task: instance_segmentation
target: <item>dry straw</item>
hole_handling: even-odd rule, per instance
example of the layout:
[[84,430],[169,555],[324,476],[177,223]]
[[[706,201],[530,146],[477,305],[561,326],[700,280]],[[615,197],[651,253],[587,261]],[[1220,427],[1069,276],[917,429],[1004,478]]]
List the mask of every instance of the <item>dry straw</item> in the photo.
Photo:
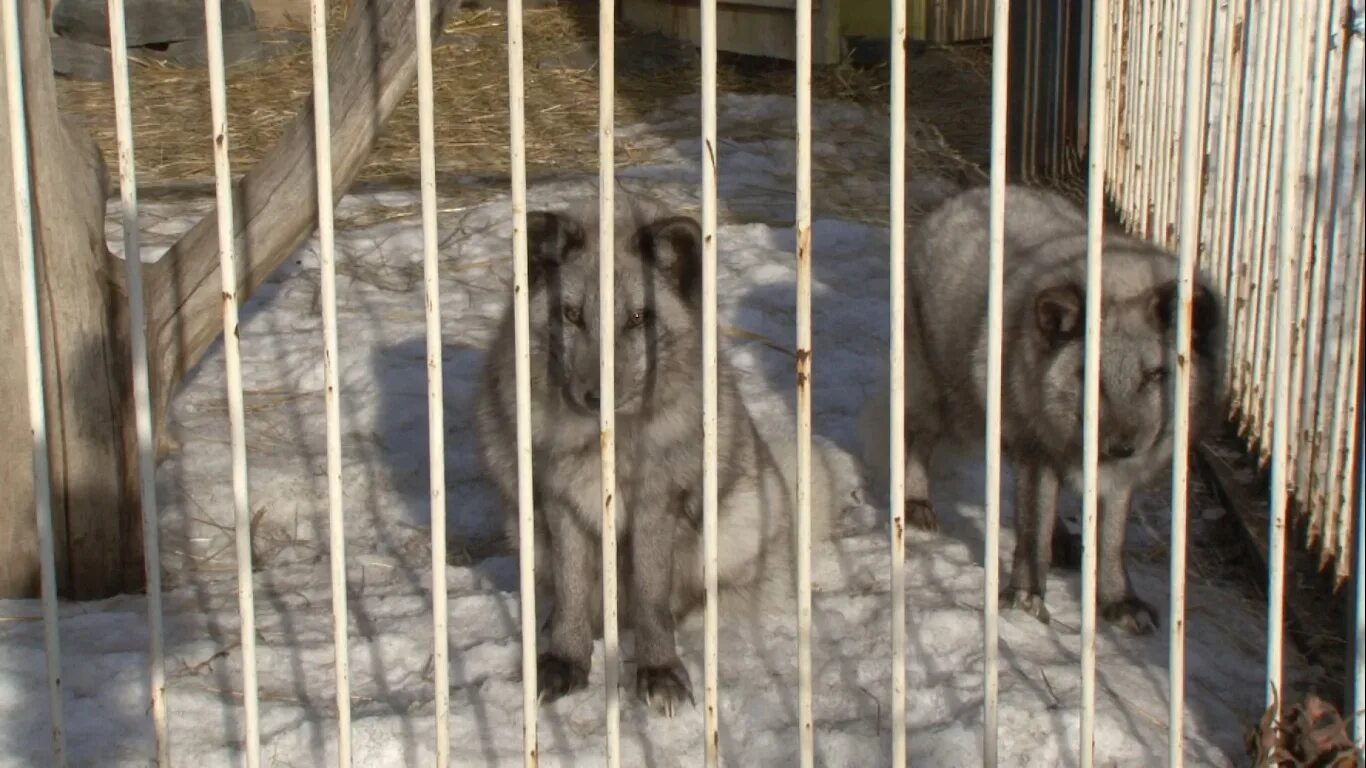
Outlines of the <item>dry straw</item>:
[[[505,19],[493,10],[462,10],[446,25],[434,51],[437,156],[440,174],[504,174],[507,170],[508,115]],[[587,53],[588,67],[556,66],[553,62],[586,47],[597,24],[593,9],[557,7],[526,11],[527,111],[527,160],[532,174],[590,172],[596,167],[597,74]],[[210,179],[213,168],[206,70],[181,69],[135,54],[132,78],[134,132],[138,154],[140,183],[153,190],[159,185]],[[228,70],[232,168],[244,172],[272,147],[311,91],[311,68],[306,44],[295,52],[263,62],[238,64]],[[691,49],[653,37],[622,38],[619,47],[635,44],[642,55],[623,57],[617,80],[619,124],[639,123],[683,94],[697,92],[699,69]],[[416,89],[412,89],[389,122],[360,177],[362,181],[408,183],[415,177],[418,162]],[[94,136],[108,158],[116,157],[112,95],[106,83],[59,80],[58,89],[63,109],[77,117]],[[843,99],[882,108],[886,101],[886,70],[862,70],[843,65],[816,72],[815,97]],[[722,92],[791,94],[795,87],[790,63],[739,59],[723,62],[719,77]],[[933,130],[921,125],[928,141],[912,141],[912,168],[960,175],[968,164],[948,150]],[[617,163],[624,166],[643,161],[651,150],[649,137],[619,137]],[[343,25],[345,10],[337,3],[329,26],[334,37]],[[659,55],[675,57],[660,66]]]

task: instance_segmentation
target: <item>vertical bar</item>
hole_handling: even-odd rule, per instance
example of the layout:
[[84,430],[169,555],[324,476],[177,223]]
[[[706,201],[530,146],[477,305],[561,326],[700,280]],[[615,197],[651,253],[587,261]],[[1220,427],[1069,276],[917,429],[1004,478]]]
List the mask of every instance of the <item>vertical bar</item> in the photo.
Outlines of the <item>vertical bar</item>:
[[[1157,186],[1158,202],[1158,241],[1168,247],[1174,247],[1175,225],[1179,216],[1179,201],[1173,198],[1180,185],[1179,166],[1181,149],[1189,143],[1194,134],[1182,134],[1179,139],[1174,129],[1181,119],[1182,106],[1194,103],[1186,93],[1192,82],[1198,85],[1203,63],[1191,60],[1187,52],[1191,44],[1191,35],[1189,13],[1191,6],[1202,7],[1209,3],[1179,3],[1175,7],[1170,20],[1176,28],[1175,44],[1170,52],[1166,79],[1172,88],[1171,97],[1164,112],[1166,148],[1159,158],[1160,173]],[[1178,66],[1194,67],[1194,73],[1188,68],[1183,79]],[[1203,153],[1203,143],[1198,149]]]
[[1266,431],[1261,429],[1261,420],[1268,400],[1274,399],[1274,393],[1266,383],[1268,359],[1273,355],[1275,326],[1273,294],[1277,274],[1276,255],[1272,238],[1277,232],[1272,222],[1281,165],[1277,160],[1281,154],[1279,138],[1285,116],[1283,102],[1285,67],[1286,25],[1291,14],[1288,2],[1277,5],[1279,14],[1272,27],[1272,49],[1268,51],[1270,72],[1265,80],[1264,142],[1257,156],[1259,170],[1254,212],[1255,222],[1252,235],[1252,249],[1262,257],[1260,279],[1256,286],[1257,299],[1253,307],[1254,329],[1244,353],[1250,362],[1248,367],[1249,389],[1252,395],[1247,404],[1245,428],[1260,444],[1260,450],[1264,459],[1268,457]]
[[[1123,67],[1118,67],[1110,72],[1110,88],[1117,101],[1116,110],[1107,126],[1106,149],[1106,166],[1112,168],[1118,166],[1118,125],[1123,115],[1123,101],[1128,98],[1129,92],[1119,84],[1120,75],[1123,71]],[[1121,44],[1122,36],[1121,28],[1128,16],[1127,3],[1120,2],[1120,10],[1111,20],[1111,26],[1105,33],[1104,44],[1108,47],[1110,60],[1124,62]],[[1084,25],[1079,38],[1080,49],[1083,53],[1078,69],[1078,86],[1077,103],[1081,103],[1080,93],[1085,87],[1083,83],[1090,43]],[[1084,110],[1078,109],[1078,145],[1085,134]],[[1082,17],[1086,18],[1083,8]],[[1114,189],[1112,181],[1110,189]]]
[[329,547],[338,728],[338,764],[344,768],[351,765],[351,729],[347,591],[344,518],[342,500],[342,466],[340,428],[337,324],[334,231],[334,203],[332,171],[330,92],[326,20],[327,14],[326,0],[311,0],[310,5],[317,197],[322,315],[324,330],[324,387],[327,430],[327,471],[329,502]]
[[1141,90],[1142,108],[1137,116],[1138,144],[1132,154],[1134,181],[1129,201],[1130,228],[1137,234],[1144,236],[1148,235],[1148,202],[1150,195],[1152,168],[1151,158],[1156,157],[1155,137],[1159,104],[1161,53],[1166,43],[1166,33],[1163,28],[1162,15],[1166,0],[1150,0],[1144,3],[1145,27]]
[[907,764],[905,683],[906,675],[906,630],[904,564],[905,478],[905,274],[906,90],[906,48],[907,31],[905,2],[891,0],[891,84],[889,254],[891,305],[889,393],[889,437],[891,569],[891,725],[892,765],[903,766]]
[[[1350,470],[1356,445],[1352,433],[1357,417],[1361,360],[1358,355],[1363,331],[1362,302],[1363,271],[1366,267],[1362,255],[1363,205],[1363,180],[1359,155],[1352,164],[1355,169],[1348,201],[1350,216],[1345,224],[1344,252],[1356,255],[1348,263],[1342,307],[1343,321],[1338,342],[1336,394],[1334,404],[1332,426],[1328,433],[1332,438],[1326,504],[1334,506],[1334,514],[1346,514],[1350,506],[1353,485]],[[1366,131],[1359,114],[1357,121],[1357,152],[1361,152]],[[1350,154],[1344,143],[1339,162]],[[1332,539],[1334,534],[1331,524],[1326,538]]]
[[799,698],[801,768],[812,768],[814,761],[814,730],[811,673],[811,598],[810,565],[811,549],[810,506],[812,349],[811,326],[811,124],[812,0],[796,0],[796,116],[797,121],[796,196],[797,324],[796,337],[797,431],[797,595]]
[[[1094,756],[1095,701],[1095,657],[1097,560],[1098,422],[1101,319],[1104,168],[1104,129],[1107,105],[1105,87],[1109,63],[1104,46],[1093,46],[1090,106],[1091,110],[1088,193],[1087,304],[1087,326],[1085,339],[1083,529],[1082,604],[1081,650],[1082,662],[1082,706],[1080,726],[1080,768],[1092,768]],[[1104,29],[1108,22],[1108,0],[1094,0],[1092,29]]]
[[614,271],[615,215],[614,108],[615,60],[614,49],[615,9],[614,0],[601,0],[599,12],[599,70],[600,74],[599,167],[600,203],[599,228],[600,440],[601,477],[600,481],[604,660],[604,677],[606,692],[606,754],[608,768],[617,768],[620,763],[620,700],[618,680],[620,670],[618,629],[616,508],[614,367],[615,333]]
[[1139,132],[1138,145],[1131,158],[1134,168],[1134,183],[1129,201],[1130,225],[1135,232],[1146,236],[1149,232],[1148,207],[1152,178],[1152,165],[1150,160],[1156,154],[1155,139],[1156,116],[1159,103],[1158,98],[1160,74],[1158,70],[1161,61],[1159,54],[1166,43],[1165,34],[1162,29],[1162,6],[1158,0],[1151,0],[1144,3],[1145,15],[1145,39],[1141,82],[1142,108],[1137,115],[1136,125]]
[[[1356,567],[1355,646],[1353,697],[1353,736],[1358,745],[1366,741],[1366,450],[1359,450],[1366,437],[1366,408],[1359,408],[1357,441],[1359,448],[1358,462],[1356,469],[1358,479],[1356,521]],[[1362,354],[1362,345],[1358,342],[1358,355]],[[1358,398],[1361,391],[1358,383]]]
[[440,305],[434,134],[434,93],[432,58],[431,0],[416,0],[416,33],[418,52],[418,89],[421,190],[423,229],[423,265],[425,300],[430,496],[431,494],[432,578],[436,747],[436,763],[439,768],[449,765],[450,736],[449,649],[446,559],[446,510],[443,364]]
[[994,768],[998,764],[999,653],[1000,510],[1002,386],[1005,200],[1006,192],[1006,137],[1009,78],[1009,34],[1010,0],[995,0],[993,26],[989,249],[986,452],[986,514],[984,530],[984,565],[983,748],[983,766]]
[[1136,159],[1140,145],[1139,129],[1141,117],[1145,114],[1144,105],[1148,72],[1145,62],[1145,53],[1151,41],[1146,28],[1148,14],[1151,3],[1141,2],[1136,4],[1138,10],[1131,10],[1130,31],[1129,35],[1130,45],[1126,54],[1128,61],[1125,89],[1123,120],[1124,143],[1120,149],[1122,158],[1116,172],[1121,178],[1122,197],[1117,203],[1130,227],[1134,225],[1132,202],[1137,181]]
[[[1331,265],[1346,277],[1332,292],[1341,312],[1330,312],[1325,339],[1335,343],[1339,353],[1347,343],[1357,344],[1362,321],[1360,309],[1363,262],[1361,237],[1363,210],[1363,189],[1366,179],[1362,174],[1362,158],[1366,151],[1366,126],[1363,122],[1362,101],[1356,100],[1356,136],[1346,129],[1353,121],[1340,110],[1337,116],[1336,162],[1332,174],[1332,201],[1327,224],[1335,260],[1340,257],[1345,260]],[[1323,504],[1342,507],[1340,498],[1341,438],[1352,419],[1349,413],[1357,393],[1350,383],[1350,366],[1342,364],[1339,355],[1323,360],[1319,432],[1326,444],[1321,448],[1319,488],[1315,497]],[[1361,68],[1345,67],[1338,97],[1341,102],[1362,91]],[[1342,56],[1349,61],[1355,46],[1349,41]]]
[[60,643],[57,604],[57,589],[44,391],[44,381],[30,181],[29,149],[23,83],[19,0],[2,2],[8,118],[15,212],[16,241],[20,249],[21,289],[30,427],[32,438],[33,489],[39,550],[45,648],[51,713],[54,765],[66,765],[64,726],[62,709]]
[[537,713],[538,698],[536,640],[534,514],[530,392],[530,366],[527,243],[523,17],[522,0],[508,0],[507,12],[510,119],[510,161],[512,221],[515,368],[517,415],[519,582],[522,654],[523,710],[523,761],[527,768],[538,766]]
[[1231,252],[1244,260],[1234,274],[1238,297],[1229,302],[1234,309],[1233,327],[1230,336],[1230,358],[1232,362],[1232,385],[1240,422],[1244,421],[1250,396],[1250,368],[1244,357],[1253,323],[1253,312],[1257,299],[1256,291],[1265,254],[1250,244],[1260,217],[1255,213],[1257,181],[1263,169],[1255,160],[1263,156],[1266,115],[1270,102],[1264,93],[1274,59],[1268,51],[1273,47],[1272,32],[1274,8],[1249,2],[1250,19],[1256,19],[1254,57],[1250,61],[1244,85],[1244,140],[1240,147],[1238,180]]
[[718,432],[717,245],[715,236],[717,227],[717,0],[700,0],[701,41],[702,215],[703,255],[702,274],[703,310],[703,519],[704,569],[704,686],[705,764],[708,768],[717,768],[719,761],[718,669],[719,663],[718,565],[717,560],[718,538]]
[[[1236,195],[1241,147],[1246,135],[1242,115],[1244,74],[1247,69],[1247,16],[1244,4],[1230,2],[1226,16],[1224,30],[1221,84],[1220,144],[1218,165],[1211,171],[1211,177],[1219,180],[1211,218],[1216,231],[1212,249],[1220,268],[1214,273],[1225,300],[1225,321],[1228,325],[1235,307],[1234,292],[1237,287],[1236,274],[1242,259],[1230,247],[1239,220],[1236,216]],[[1225,344],[1230,344],[1234,335],[1230,327]],[[1231,357],[1231,348],[1226,347],[1224,354]]]
[[[1292,364],[1289,420],[1286,427],[1292,437],[1288,464],[1298,496],[1305,502],[1309,502],[1304,472],[1311,453],[1309,440],[1303,438],[1300,430],[1312,374],[1306,359],[1317,353],[1309,339],[1315,335],[1311,328],[1311,314],[1320,308],[1321,268],[1328,255],[1317,253],[1314,248],[1314,222],[1320,185],[1317,180],[1305,190],[1300,216],[1302,221],[1298,251],[1300,255],[1297,311],[1294,323],[1294,344],[1291,355]],[[1322,118],[1325,112],[1323,99],[1327,56],[1327,34],[1333,8],[1327,4],[1318,4],[1313,11],[1314,22],[1304,26],[1304,34],[1313,40],[1313,55],[1311,67],[1313,89],[1306,80],[1306,138],[1303,144],[1303,163],[1312,168],[1320,159]],[[1313,531],[1324,509],[1308,503]]]
[[1204,134],[1205,120],[1204,87],[1206,30],[1213,4],[1190,3],[1187,10],[1185,60],[1184,107],[1179,175],[1179,244],[1177,338],[1172,467],[1170,574],[1168,737],[1168,768],[1180,768],[1183,764],[1183,726],[1184,722],[1187,500],[1189,467],[1190,373],[1193,287],[1200,239],[1201,206],[1199,177],[1205,149]]
[[155,457],[146,340],[145,303],[143,291],[135,157],[131,113],[132,108],[129,81],[124,0],[109,0],[108,9],[124,242],[124,257],[128,289],[130,345],[138,446],[139,479],[147,589],[147,615],[150,647],[149,660],[150,705],[158,765],[167,768],[170,764],[169,739],[165,693],[164,637],[159,532],[155,480]]
[[[1285,168],[1284,155],[1287,151],[1287,121],[1292,111],[1298,114],[1299,104],[1291,105],[1289,93],[1292,61],[1287,58],[1290,47],[1298,41],[1292,39],[1303,25],[1289,3],[1282,4],[1282,18],[1277,32],[1280,38],[1278,43],[1275,86],[1272,93],[1273,109],[1270,120],[1270,149],[1265,157],[1268,173],[1263,190],[1263,219],[1258,247],[1267,253],[1266,272],[1260,295],[1258,332],[1252,349],[1253,379],[1260,391],[1260,396],[1254,400],[1249,428],[1261,444],[1265,456],[1267,436],[1272,429],[1275,395],[1263,384],[1277,373],[1270,368],[1275,363],[1273,334],[1280,315],[1273,315],[1273,299],[1276,307],[1280,306],[1280,288],[1285,287],[1291,301],[1286,313],[1294,312],[1294,268],[1290,271],[1288,280],[1281,275],[1277,263],[1272,257],[1280,253],[1279,237],[1284,231],[1272,225],[1276,201],[1287,193],[1291,182],[1282,175]],[[1288,422],[1288,414],[1285,421],[1276,421],[1277,429],[1283,429]],[[1304,184],[1298,184],[1293,188],[1302,189]]]
[[1248,22],[1255,23],[1255,35],[1248,33],[1244,40],[1255,40],[1253,58],[1244,57],[1247,68],[1243,82],[1242,136],[1238,156],[1238,177],[1230,209],[1233,229],[1230,252],[1243,262],[1232,269],[1229,304],[1232,309],[1232,326],[1229,334],[1230,382],[1236,410],[1245,414],[1250,397],[1249,370],[1243,356],[1252,325],[1251,316],[1256,299],[1255,288],[1264,254],[1248,244],[1259,218],[1254,212],[1255,194],[1260,168],[1254,159],[1262,157],[1266,106],[1270,101],[1262,92],[1267,90],[1266,81],[1270,80],[1268,51],[1272,46],[1273,8],[1249,2]]
[[[1334,256],[1333,239],[1325,234],[1325,223],[1332,221],[1338,173],[1323,174],[1316,181],[1312,200],[1307,200],[1305,214],[1306,229],[1301,246],[1302,252],[1313,255],[1308,307],[1312,313],[1303,336],[1304,353],[1299,358],[1294,376],[1299,383],[1299,397],[1291,397],[1295,427],[1293,433],[1305,449],[1296,468],[1296,484],[1307,500],[1312,513],[1317,514],[1324,505],[1314,501],[1317,418],[1324,379],[1320,377],[1324,353],[1321,338],[1325,331],[1327,278]],[[1321,18],[1317,30],[1315,70],[1316,74],[1314,104],[1311,108],[1306,162],[1325,157],[1335,143],[1326,127],[1342,109],[1326,109],[1329,97],[1337,95],[1337,73],[1342,70],[1328,55],[1330,36],[1341,4],[1321,9]],[[1344,165],[1340,161],[1334,165],[1339,169]]]
[[[1270,583],[1268,601],[1267,704],[1271,705],[1282,686],[1283,626],[1286,530],[1289,503],[1288,444],[1292,437],[1287,430],[1290,381],[1290,355],[1294,297],[1289,288],[1294,278],[1300,220],[1297,207],[1304,193],[1307,181],[1300,174],[1303,153],[1288,148],[1282,154],[1281,178],[1285,183],[1280,189],[1279,234],[1277,238],[1278,274],[1275,299],[1274,398],[1271,426],[1271,480]],[[1292,147],[1301,127],[1301,108],[1307,63],[1300,31],[1305,24],[1297,13],[1286,13],[1288,44],[1284,51],[1287,82],[1283,134]]]
[[220,2],[205,0],[205,13],[215,169],[218,236],[223,299],[223,321],[232,459],[232,482],[234,499],[237,570],[241,634],[246,763],[249,768],[258,768],[260,764],[260,740],[253,583],[252,578],[251,523],[238,324],[238,283],[236,275],[234,214],[228,140],[225,71]]

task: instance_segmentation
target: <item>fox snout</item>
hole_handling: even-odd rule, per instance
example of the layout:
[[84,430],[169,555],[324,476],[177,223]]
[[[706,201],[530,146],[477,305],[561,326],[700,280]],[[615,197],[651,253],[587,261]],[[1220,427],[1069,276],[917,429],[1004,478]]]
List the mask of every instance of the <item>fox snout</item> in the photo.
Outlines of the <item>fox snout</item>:
[[565,389],[565,396],[571,405],[587,411],[596,411],[600,408],[599,365],[599,357],[595,344],[582,344],[572,357],[572,365],[566,376]]

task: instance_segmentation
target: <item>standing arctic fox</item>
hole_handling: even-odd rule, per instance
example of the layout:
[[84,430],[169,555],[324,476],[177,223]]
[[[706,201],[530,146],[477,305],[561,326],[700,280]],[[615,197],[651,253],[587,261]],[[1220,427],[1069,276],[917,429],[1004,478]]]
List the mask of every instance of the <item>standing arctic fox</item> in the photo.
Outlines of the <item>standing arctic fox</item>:
[[[1087,223],[1082,210],[1055,194],[1013,185],[1007,191],[1005,238],[1002,448],[1016,475],[1013,571],[1002,602],[1049,621],[1043,595],[1055,539],[1064,530],[1055,524],[1061,483],[1081,488],[1083,439],[1083,392]],[[1157,612],[1131,590],[1123,553],[1126,522],[1134,490],[1154,480],[1171,465],[1177,293],[1177,260],[1169,253],[1119,233],[1107,232],[1104,241],[1100,383],[1098,590],[1102,615],[1135,633],[1149,633],[1157,624]],[[943,436],[980,444],[985,428],[989,235],[989,188],[978,188],[956,195],[927,217],[908,247],[906,361],[906,487],[908,523],[926,530],[938,528],[929,493],[929,467],[934,446]],[[1193,305],[1192,418],[1197,421],[1216,413],[1220,311],[1214,292],[1197,276]],[[884,419],[886,393],[868,403],[863,414],[865,457],[873,472],[885,476],[888,450]]]
[[[635,629],[636,692],[654,709],[670,715],[681,700],[692,700],[690,680],[675,648],[675,623],[704,600],[702,542],[701,230],[695,219],[671,214],[659,204],[618,194],[615,253],[615,376],[620,612],[624,626]],[[530,343],[537,592],[553,598],[546,643],[537,660],[541,699],[550,701],[587,685],[593,641],[601,633],[599,404],[598,207],[595,199],[563,211],[528,214]],[[789,446],[776,458],[751,421],[729,369],[721,363],[718,375],[718,573],[723,609],[734,596],[777,598],[792,594],[795,533],[793,497],[795,458]],[[505,500],[509,535],[517,542],[517,478],[513,317],[509,306],[490,351],[478,403],[477,428],[484,469]],[[832,503],[830,455],[814,451],[811,510],[813,543],[827,534]]]

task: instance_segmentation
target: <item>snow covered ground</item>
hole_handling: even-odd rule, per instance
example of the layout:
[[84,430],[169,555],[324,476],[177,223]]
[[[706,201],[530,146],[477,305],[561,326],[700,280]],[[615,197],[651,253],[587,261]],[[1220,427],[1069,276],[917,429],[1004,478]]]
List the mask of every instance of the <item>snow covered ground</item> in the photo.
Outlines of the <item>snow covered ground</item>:
[[[428,485],[420,219],[383,214],[413,210],[417,196],[406,192],[348,196],[339,216],[367,215],[381,223],[338,232],[341,395],[356,766],[427,765],[434,756]],[[244,306],[241,331],[251,485],[263,757],[269,766],[322,766],[334,760],[336,738],[326,520],[325,445],[316,242],[309,242]],[[516,563],[496,542],[499,512],[477,468],[470,410],[485,349],[510,290],[508,201],[506,196],[443,213],[441,258],[446,397],[453,759],[457,765],[520,765],[522,723]],[[224,368],[221,344],[210,351],[173,403],[174,435],[181,445],[159,468],[172,752],[176,765],[237,765],[243,724]],[[788,118],[790,99],[725,97],[721,146],[720,313],[731,333],[722,342],[727,363],[745,371],[744,387],[756,419],[777,430],[793,420],[792,357],[753,335],[790,350],[795,320],[790,141],[744,125]],[[935,496],[947,529],[937,537],[912,532],[907,543],[909,745],[917,766],[980,765],[983,470],[979,456],[943,457]],[[888,544],[882,510],[850,497],[836,542],[817,547],[814,564],[814,659],[817,764],[874,767],[890,763]],[[855,413],[883,370],[888,322],[885,229],[826,214],[815,221],[815,403],[817,432],[855,451]],[[145,601],[128,597],[61,608],[64,709],[72,765],[145,766],[154,754],[147,707]],[[1010,611],[1001,620],[1001,765],[1074,766],[1079,727],[1079,587],[1075,573],[1055,572],[1049,586],[1052,627]],[[1261,607],[1228,588],[1191,581],[1188,624],[1187,764],[1241,764],[1242,734],[1261,706],[1264,621]],[[730,766],[793,766],[797,747],[795,618],[723,631],[721,675],[723,761]],[[1098,636],[1098,765],[1154,765],[1166,758],[1166,634],[1134,639],[1106,628]],[[35,601],[0,601],[0,766],[47,765],[50,741],[40,609]],[[540,708],[540,752],[543,766],[600,764],[604,737],[601,644],[589,690]],[[670,721],[646,716],[628,694],[622,717],[623,766],[695,766],[702,759],[702,711],[686,710]],[[622,171],[622,182],[695,208],[697,141],[663,140],[653,164]],[[881,118],[850,105],[818,105],[818,134],[842,141],[816,144],[819,158],[886,151]],[[148,260],[210,204],[145,205]],[[1134,548],[1161,549],[1166,507],[1159,497],[1134,524]],[[1139,558],[1137,587],[1165,612],[1166,560]],[[679,643],[694,682],[702,682],[700,619],[681,627]],[[532,207],[594,192],[586,180],[533,187]],[[842,190],[861,189],[869,206],[885,208],[885,183],[846,173]],[[926,176],[913,181],[912,197],[932,198],[943,182]],[[1013,540],[1007,529],[1001,546],[1006,568]],[[118,243],[117,210],[111,212],[111,242]],[[669,132],[655,124],[621,130]]]

